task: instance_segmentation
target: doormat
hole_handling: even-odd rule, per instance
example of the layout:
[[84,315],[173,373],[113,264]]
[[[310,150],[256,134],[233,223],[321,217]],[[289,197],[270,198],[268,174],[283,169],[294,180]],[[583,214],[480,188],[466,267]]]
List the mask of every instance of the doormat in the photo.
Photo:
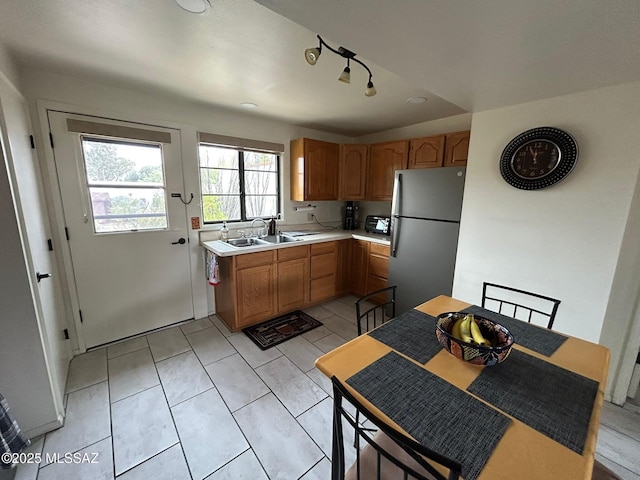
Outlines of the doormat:
[[322,325],[323,324],[301,311],[295,311],[293,312],[259,324],[243,329],[243,332],[259,347],[263,350],[268,349],[283,342]]

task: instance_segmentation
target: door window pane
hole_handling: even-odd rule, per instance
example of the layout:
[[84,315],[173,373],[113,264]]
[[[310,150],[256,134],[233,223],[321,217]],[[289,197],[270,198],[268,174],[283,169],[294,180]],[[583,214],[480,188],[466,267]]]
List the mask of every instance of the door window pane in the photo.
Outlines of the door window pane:
[[168,228],[166,205],[166,193],[161,144],[147,144],[86,137],[82,137],[82,144],[86,176],[95,233],[107,233]]

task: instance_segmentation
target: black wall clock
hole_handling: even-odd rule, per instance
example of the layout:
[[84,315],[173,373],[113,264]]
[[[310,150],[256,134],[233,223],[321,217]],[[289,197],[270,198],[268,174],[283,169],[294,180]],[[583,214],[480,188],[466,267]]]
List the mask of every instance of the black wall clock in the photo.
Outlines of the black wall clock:
[[538,127],[526,131],[518,135],[509,142],[503,151],[500,160],[500,172],[505,181],[517,188],[527,190],[534,190],[548,187],[558,182],[568,175],[574,167],[578,158],[578,149],[575,140],[568,132],[552,127]]

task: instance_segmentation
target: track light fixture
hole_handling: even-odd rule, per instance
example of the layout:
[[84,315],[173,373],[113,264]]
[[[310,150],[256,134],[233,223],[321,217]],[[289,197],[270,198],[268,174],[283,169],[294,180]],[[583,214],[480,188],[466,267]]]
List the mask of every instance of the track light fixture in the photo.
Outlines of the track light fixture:
[[368,72],[369,76],[365,91],[365,95],[369,97],[373,96],[377,93],[372,81],[372,75],[371,71],[363,62],[356,58],[355,59],[356,54],[341,46],[336,50],[329,46],[318,34],[317,36],[319,43],[318,47],[309,48],[305,50],[305,60],[311,65],[315,65],[321,55],[323,46],[327,48],[330,51],[347,59],[347,64],[337,80],[347,83],[350,83],[350,61],[353,61],[359,64]]

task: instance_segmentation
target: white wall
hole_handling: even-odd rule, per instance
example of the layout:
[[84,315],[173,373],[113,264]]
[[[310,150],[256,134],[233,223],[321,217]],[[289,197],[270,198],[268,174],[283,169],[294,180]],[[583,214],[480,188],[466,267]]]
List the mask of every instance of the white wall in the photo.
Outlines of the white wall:
[[[640,83],[636,82],[474,114],[453,295],[476,304],[480,301],[482,281],[491,281],[553,296],[562,300],[554,327],[560,331],[609,346],[612,350],[612,369],[621,353],[620,341],[612,341],[611,335],[623,335],[631,321],[629,317],[635,294],[622,295],[611,305],[610,298],[618,261],[626,263],[638,257],[638,242],[620,251],[640,168]],[[563,181],[547,189],[536,191],[524,191],[513,188],[501,179],[498,164],[502,150],[513,137],[528,129],[546,125],[565,129],[576,138],[579,149],[579,160],[573,172]],[[607,338],[600,336],[606,322]]]
[[[288,224],[308,223],[306,212],[296,213],[293,207],[301,203],[290,201],[289,168],[289,143],[292,138],[307,137],[342,143],[353,142],[351,138],[300,127],[253,114],[217,108],[158,93],[147,93],[30,69],[21,71],[25,95],[29,102],[34,125],[41,125],[43,120],[42,105],[80,113],[107,116],[121,120],[134,121],[176,128],[181,130],[183,164],[186,192],[197,194],[199,190],[197,148],[197,132],[201,131],[285,144],[285,153],[282,162],[282,192],[284,221]],[[203,253],[198,244],[198,231],[190,231],[190,238],[196,318],[205,317],[210,311],[210,292],[204,279]],[[342,202],[314,202],[318,207],[316,214],[321,221],[340,221]],[[43,155],[45,148],[43,132],[37,128],[35,134],[41,161],[47,163]],[[200,216],[200,206],[196,199],[188,208],[188,217]],[[43,171],[51,170],[51,165],[45,165]],[[47,177],[48,184],[54,184]]]
[[13,59],[9,53],[4,45],[0,42],[0,75],[4,78],[6,82],[16,88],[20,89],[20,79],[19,72],[18,68]]

